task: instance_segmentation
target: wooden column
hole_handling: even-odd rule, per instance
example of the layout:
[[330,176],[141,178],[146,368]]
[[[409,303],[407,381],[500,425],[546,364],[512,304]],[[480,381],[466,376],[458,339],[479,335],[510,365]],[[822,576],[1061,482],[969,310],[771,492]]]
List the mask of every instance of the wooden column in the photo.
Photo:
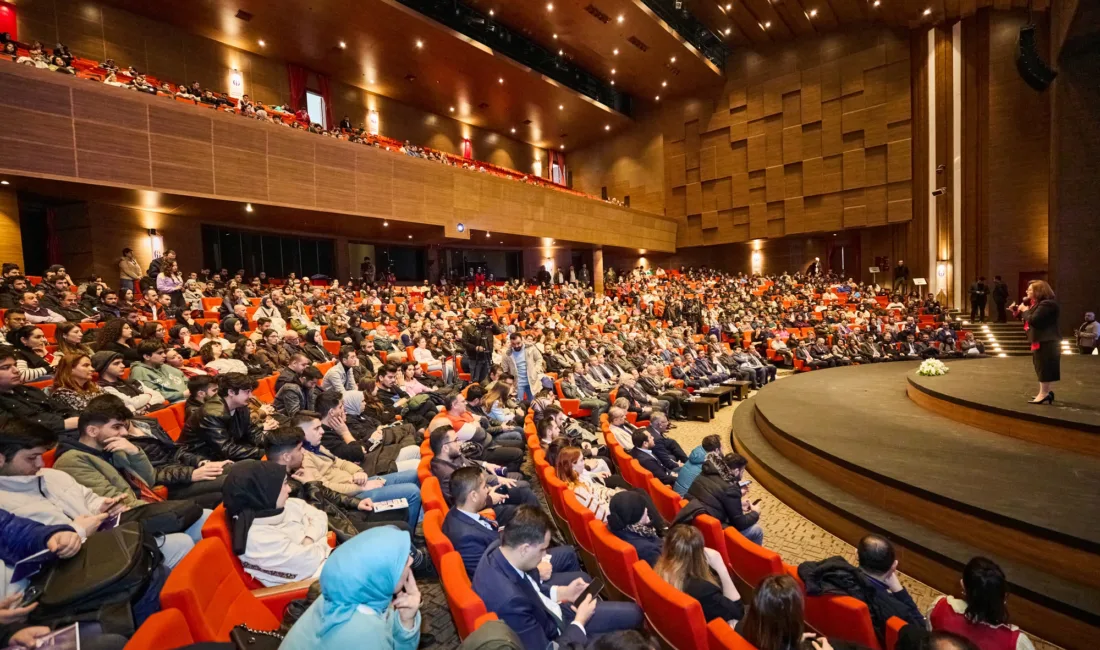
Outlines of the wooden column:
[[25,271],[23,264],[23,255],[17,193],[7,187],[0,187],[0,261],[16,263]]
[[603,295],[604,291],[604,264],[602,247],[596,247],[593,251],[593,258],[592,279],[594,290],[597,295]]

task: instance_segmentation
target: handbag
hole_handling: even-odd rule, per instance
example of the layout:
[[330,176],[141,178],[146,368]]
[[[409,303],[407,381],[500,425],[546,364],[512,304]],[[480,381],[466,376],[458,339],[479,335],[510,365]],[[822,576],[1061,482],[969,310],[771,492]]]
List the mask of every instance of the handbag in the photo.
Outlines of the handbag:
[[284,638],[280,633],[272,631],[254,630],[243,624],[237,624],[230,632],[230,641],[237,650],[278,650]]
[[191,500],[173,500],[150,503],[125,511],[120,518],[120,523],[140,522],[147,533],[155,535],[164,535],[183,532],[192,526],[202,515],[203,509]]

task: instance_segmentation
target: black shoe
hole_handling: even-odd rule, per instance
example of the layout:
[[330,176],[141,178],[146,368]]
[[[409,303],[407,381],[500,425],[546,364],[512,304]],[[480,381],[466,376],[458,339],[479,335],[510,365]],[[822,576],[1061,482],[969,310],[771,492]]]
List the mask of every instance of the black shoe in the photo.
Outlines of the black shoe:
[[414,579],[428,579],[433,580],[438,579],[438,573],[429,556],[422,548],[414,548],[413,553],[413,561],[412,568]]
[[1053,404],[1054,396],[1054,391],[1050,391],[1048,394],[1039,400],[1029,400],[1028,404]]
[[419,638],[419,643],[418,648],[425,648],[436,644],[436,638],[432,634],[421,631]]

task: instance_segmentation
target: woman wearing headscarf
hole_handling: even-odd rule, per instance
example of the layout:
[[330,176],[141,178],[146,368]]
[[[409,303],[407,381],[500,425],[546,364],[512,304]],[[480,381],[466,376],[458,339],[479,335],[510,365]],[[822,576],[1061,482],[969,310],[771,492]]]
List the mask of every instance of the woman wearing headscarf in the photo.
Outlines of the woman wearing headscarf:
[[233,551],[240,559],[246,571],[267,587],[318,577],[330,551],[327,541],[328,523],[326,514],[301,500],[288,498],[290,491],[285,467],[271,462],[249,460],[232,464],[223,486],[223,500],[233,539]]
[[610,500],[607,524],[610,531],[619,538],[633,546],[637,550],[638,558],[653,566],[660,556],[662,549],[662,541],[656,529],[651,523],[645,498],[639,494],[631,491],[624,491],[616,494]]
[[341,545],[330,557],[320,575],[321,594],[292,627],[281,645],[279,650],[339,649],[362,646],[369,639],[368,646],[382,650],[414,650],[419,646],[421,619],[419,610],[421,598],[411,570],[412,561],[409,555],[410,536],[408,532],[387,526],[367,530]]
[[309,358],[312,363],[325,363],[332,360],[332,356],[325,348],[318,329],[311,329],[306,333],[302,347],[302,352]]
[[269,327],[279,333],[280,335],[286,331],[287,323],[278,307],[274,303],[273,299],[269,296],[266,296],[261,299],[261,305],[253,315],[254,321],[267,316],[271,321]]

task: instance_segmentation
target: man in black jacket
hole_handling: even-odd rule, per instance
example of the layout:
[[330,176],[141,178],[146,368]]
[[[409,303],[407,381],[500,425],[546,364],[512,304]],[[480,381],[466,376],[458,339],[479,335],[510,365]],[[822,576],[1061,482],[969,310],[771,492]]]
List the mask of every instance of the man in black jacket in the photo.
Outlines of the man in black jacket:
[[632,436],[633,446],[629,454],[640,463],[643,468],[651,472],[655,478],[666,485],[671,486],[675,483],[678,465],[673,468],[668,468],[653,452],[655,444],[653,437],[648,430],[642,429],[634,432]]
[[997,315],[996,322],[1001,323],[1007,322],[1007,314],[1005,306],[1008,299],[1009,291],[1007,284],[1003,282],[1001,276],[996,274],[991,292],[996,308]]
[[758,523],[760,508],[758,504],[749,504],[747,499],[743,499],[740,485],[732,484],[725,480],[717,463],[722,461],[708,457],[704,462],[700,475],[696,477],[688,491],[688,496],[708,514],[716,518],[723,526],[731,525],[749,540],[761,545],[765,534]]
[[61,434],[68,431],[74,434],[77,426],[79,413],[61,401],[48,396],[41,389],[29,386],[24,386],[16,365],[16,352],[11,346],[0,346],[0,413],[25,419],[46,427],[56,434]]
[[988,288],[983,275],[969,287],[969,295],[971,307],[971,323],[985,322],[985,312],[988,294]]
[[251,459],[260,460],[265,453],[259,444],[264,432],[278,427],[276,420],[268,418],[261,429],[252,425],[248,403],[257,384],[256,380],[242,373],[226,373],[218,377],[218,395],[209,399],[186,419],[179,441],[184,449],[204,459],[237,461]]
[[667,436],[670,426],[669,419],[662,413],[654,412],[646,429],[652,436],[654,440],[654,454],[667,469],[676,470],[689,459],[677,441]]
[[498,325],[492,321],[488,315],[483,313],[475,318],[472,312],[468,310],[467,315],[468,321],[463,329],[462,341],[469,364],[472,383],[480,383],[488,377],[495,341],[495,336],[503,333]]

